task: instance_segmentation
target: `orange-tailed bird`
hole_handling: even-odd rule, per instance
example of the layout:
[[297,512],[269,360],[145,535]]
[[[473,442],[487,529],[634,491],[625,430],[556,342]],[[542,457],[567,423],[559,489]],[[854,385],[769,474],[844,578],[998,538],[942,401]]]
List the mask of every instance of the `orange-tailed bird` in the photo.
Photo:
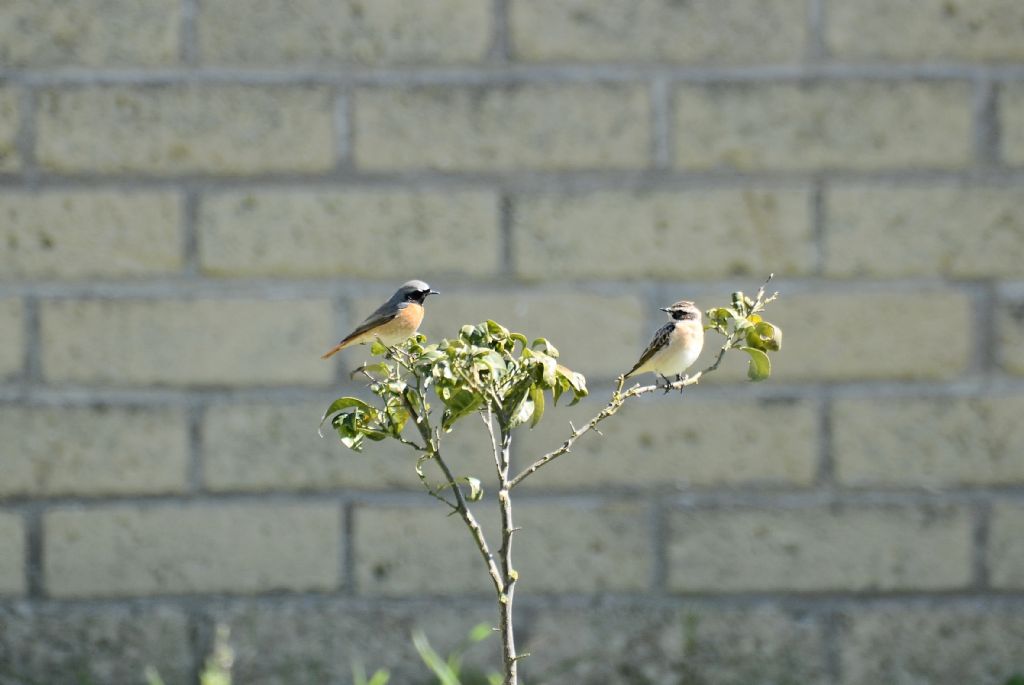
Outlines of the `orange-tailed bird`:
[[413,336],[421,324],[424,314],[423,302],[428,295],[440,293],[421,280],[411,280],[400,287],[391,298],[377,309],[353,331],[323,355],[321,359],[326,359],[349,346],[356,344],[372,343],[376,340],[389,347],[399,344]]

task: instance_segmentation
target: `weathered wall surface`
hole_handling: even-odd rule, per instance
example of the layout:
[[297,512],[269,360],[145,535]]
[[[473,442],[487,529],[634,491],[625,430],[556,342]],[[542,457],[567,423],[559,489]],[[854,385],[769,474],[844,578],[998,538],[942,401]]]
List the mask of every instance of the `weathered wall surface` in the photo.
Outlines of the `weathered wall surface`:
[[[787,336],[769,384],[744,385],[741,362],[684,395],[638,403],[522,490],[519,605],[528,677],[582,656],[557,683],[1000,684],[1024,667],[1024,9],[1019,0],[441,0],[427,3],[398,0],[9,0],[0,4],[0,681],[137,683],[149,663],[171,684],[191,682],[216,622],[231,625],[240,683],[347,682],[351,658],[394,668],[398,684],[417,682],[407,633],[420,620],[442,650],[492,613],[481,568],[465,533],[422,494],[406,456],[383,444],[356,455],[315,434],[320,409],[344,391],[360,351],[328,364],[317,357],[406,278],[423,277],[444,293],[428,302],[427,334],[436,338],[487,316],[556,342],[567,364],[588,373],[595,402],[549,416],[517,445],[519,461],[560,443],[570,419],[593,413],[662,317],[656,308],[686,296],[707,307],[775,272],[783,297],[773,312]],[[486,476],[481,434],[457,438],[459,470]]]

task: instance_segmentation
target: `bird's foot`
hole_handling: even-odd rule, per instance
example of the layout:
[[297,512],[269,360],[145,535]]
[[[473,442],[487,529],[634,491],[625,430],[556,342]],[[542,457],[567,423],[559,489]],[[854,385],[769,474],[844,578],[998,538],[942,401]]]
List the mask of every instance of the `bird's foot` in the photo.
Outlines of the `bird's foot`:
[[[658,374],[658,376],[665,384],[663,388],[664,394],[668,394],[672,389],[672,383],[668,377],[662,374]],[[660,387],[657,383],[656,381],[656,387]]]

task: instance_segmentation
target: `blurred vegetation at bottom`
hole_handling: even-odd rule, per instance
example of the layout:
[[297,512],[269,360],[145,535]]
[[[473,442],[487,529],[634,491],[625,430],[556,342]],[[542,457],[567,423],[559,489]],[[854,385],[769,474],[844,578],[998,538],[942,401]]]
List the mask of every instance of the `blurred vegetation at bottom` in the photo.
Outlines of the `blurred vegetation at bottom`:
[[[463,672],[463,658],[467,649],[489,637],[493,631],[489,624],[481,623],[474,627],[463,641],[446,657],[442,657],[429,643],[424,633],[418,630],[412,634],[412,642],[423,662],[436,678],[423,685],[502,685],[502,676],[496,672],[484,673],[473,671]],[[216,630],[213,647],[200,675],[200,685],[232,685],[232,667],[234,663],[234,653],[229,644],[229,628],[220,624]],[[353,667],[353,685],[389,685],[390,675],[386,669],[378,669],[369,678],[362,664],[356,663]],[[145,673],[147,685],[165,685],[158,672],[150,666]]]
[[[496,672],[485,673],[464,668],[463,656],[470,647],[487,639],[494,631],[487,623],[481,623],[473,628],[459,645],[455,647],[447,657],[443,657],[432,648],[423,632],[418,630],[412,634],[412,643],[426,667],[423,679],[413,683],[392,683],[390,673],[385,669],[378,669],[369,677],[363,665],[358,663],[352,665],[352,685],[501,685],[502,677]],[[229,629],[223,625],[219,625],[216,630],[212,647],[199,678],[200,685],[232,685],[232,670],[235,660],[234,652],[231,647]],[[980,685],[1024,685],[1024,673],[1012,674],[1006,681],[975,684]],[[145,672],[145,682],[149,685],[165,685],[159,673],[150,666]],[[557,670],[537,680],[531,678],[531,683],[537,685],[563,682]],[[79,681],[79,685],[93,685],[93,681],[87,678]],[[579,660],[574,658],[565,664],[570,668]],[[26,683],[35,683],[30,679],[16,679]],[[640,682],[650,683],[644,677]],[[601,658],[596,655],[585,658]]]

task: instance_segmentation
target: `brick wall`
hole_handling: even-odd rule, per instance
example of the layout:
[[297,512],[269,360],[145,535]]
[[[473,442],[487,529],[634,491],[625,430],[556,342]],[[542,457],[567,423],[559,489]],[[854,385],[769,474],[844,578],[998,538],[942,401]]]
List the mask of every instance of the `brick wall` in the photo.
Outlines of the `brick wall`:
[[[661,320],[657,307],[686,296],[706,307],[775,271],[783,297],[772,314],[787,334],[770,383],[743,384],[741,360],[687,395],[636,403],[522,490],[519,616],[527,677],[582,655],[563,683],[994,684],[1024,670],[1024,18],[1019,0],[564,0],[252,0],[11,0],[0,5],[0,681],[137,683],[149,663],[170,683],[192,683],[216,622],[231,626],[240,683],[346,682],[351,659],[392,667],[399,684],[423,675],[407,636],[419,621],[442,651],[479,620],[494,620],[485,578],[467,535],[420,492],[409,459],[387,444],[353,455],[315,432],[325,402],[350,389],[346,370],[362,359],[358,351],[326,364],[317,356],[404,280],[420,276],[444,292],[428,304],[427,334],[451,335],[459,324],[489,317],[558,343],[568,364],[588,374],[595,401],[555,414],[517,443],[519,461],[559,443],[570,419],[592,414]],[[458,470],[487,477],[483,433],[453,438]]]

